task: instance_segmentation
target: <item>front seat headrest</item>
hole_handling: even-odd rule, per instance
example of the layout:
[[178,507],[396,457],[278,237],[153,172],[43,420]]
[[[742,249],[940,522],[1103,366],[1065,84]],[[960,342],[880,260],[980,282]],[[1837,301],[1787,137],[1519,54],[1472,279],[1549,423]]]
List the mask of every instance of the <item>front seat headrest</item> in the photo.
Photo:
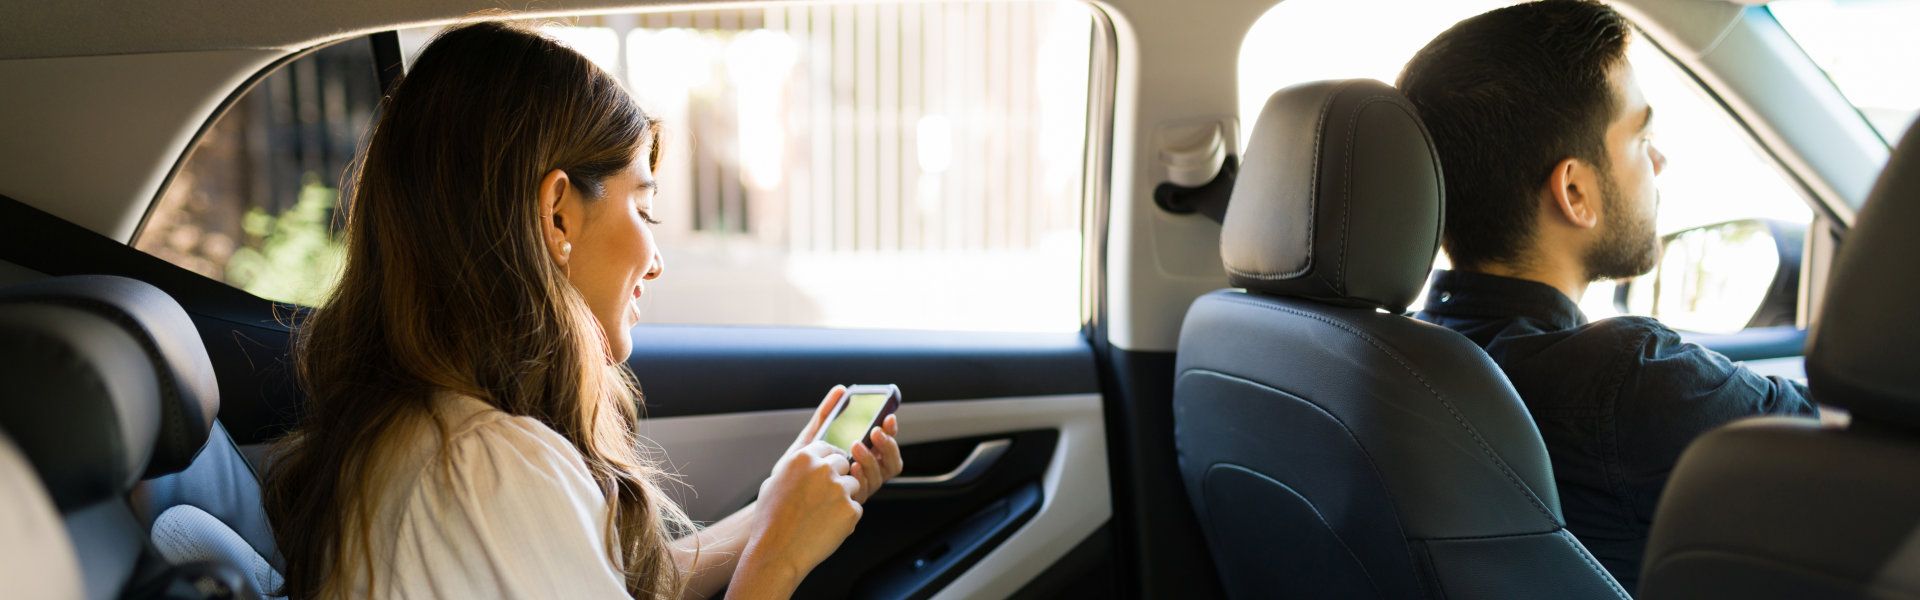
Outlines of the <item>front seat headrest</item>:
[[46,278],[0,289],[0,303],[15,304],[29,303],[81,310],[107,319],[131,335],[150,366],[151,376],[157,378],[160,431],[142,478],[149,478],[177,472],[187,467],[205,443],[219,408],[218,385],[212,363],[192,319],[172,297],[150,284],[125,277],[98,275]]
[[1371,79],[1312,82],[1282,89],[1269,98],[1254,127],[1223,223],[1221,253],[1231,284],[1257,293],[1302,297],[1340,305],[1381,308],[1400,313],[1418,295],[1438,249],[1444,206],[1441,166],[1429,134],[1411,104],[1393,87]]
[[1913,311],[1912,300],[1920,291],[1920,271],[1913,262],[1920,254],[1920,238],[1912,230],[1920,225],[1920,127],[1912,127],[1905,133],[1839,249],[1827,287],[1825,300],[1809,340],[1806,369],[1817,400],[1853,411],[1856,421],[1873,422],[1920,430],[1920,370],[1913,365],[1915,343],[1920,343],[1920,314]]

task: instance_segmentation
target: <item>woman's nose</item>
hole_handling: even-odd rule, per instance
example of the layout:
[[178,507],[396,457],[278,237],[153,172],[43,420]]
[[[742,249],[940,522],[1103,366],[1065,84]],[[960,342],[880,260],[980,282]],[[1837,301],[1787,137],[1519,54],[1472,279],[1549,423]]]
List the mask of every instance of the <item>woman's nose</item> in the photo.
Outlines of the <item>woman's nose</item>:
[[644,275],[644,279],[649,280],[655,279],[661,276],[664,270],[664,261],[657,249],[653,254],[650,261],[651,269]]

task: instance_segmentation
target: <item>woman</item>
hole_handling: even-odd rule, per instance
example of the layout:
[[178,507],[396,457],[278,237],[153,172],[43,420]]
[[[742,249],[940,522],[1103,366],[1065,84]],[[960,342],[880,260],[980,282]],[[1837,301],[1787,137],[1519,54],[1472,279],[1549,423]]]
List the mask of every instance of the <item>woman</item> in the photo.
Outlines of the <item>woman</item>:
[[851,460],[810,439],[843,390],[835,388],[762,485],[757,503],[697,533],[659,486],[666,476],[639,448],[635,433],[638,393],[624,363],[645,282],[659,276],[663,265],[651,233],[657,126],[612,79],[582,56],[532,31],[501,23],[477,23],[445,31],[421,52],[410,73],[385,101],[350,190],[346,264],[340,285],[301,327],[295,357],[310,403],[299,428],[280,445],[265,479],[265,501],[286,566],[286,594],[293,598],[381,597],[514,598],[704,597],[724,587],[742,597],[784,597],[852,531],[865,498],[902,468],[892,418],[871,434],[872,451],[857,445]]

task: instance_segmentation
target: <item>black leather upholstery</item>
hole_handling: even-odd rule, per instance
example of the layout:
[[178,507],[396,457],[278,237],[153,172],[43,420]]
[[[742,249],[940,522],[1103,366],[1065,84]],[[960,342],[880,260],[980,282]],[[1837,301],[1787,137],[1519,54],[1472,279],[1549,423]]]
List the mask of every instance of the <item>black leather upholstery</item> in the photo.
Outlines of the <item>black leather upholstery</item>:
[[1678,462],[1656,513],[1641,580],[1641,597],[1653,599],[1717,597],[1763,599],[1814,598],[1920,598],[1920,449],[1920,370],[1913,367],[1914,345],[1920,338],[1920,314],[1913,311],[1912,298],[1920,289],[1920,271],[1913,262],[1920,253],[1920,187],[1920,128],[1909,129],[1836,256],[1824,306],[1810,338],[1807,367],[1814,399],[1853,411],[1849,428],[1824,427],[1808,420],[1774,418],[1743,421],[1709,432],[1690,446]]
[[[1565,529],[1544,444],[1519,397],[1484,352],[1455,332],[1378,309],[1404,307],[1419,290],[1437,247],[1443,193],[1436,160],[1423,128],[1394,89],[1373,81],[1318,82],[1281,91],[1269,100],[1249,145],[1246,164],[1225,222],[1222,251],[1235,283],[1251,287],[1208,293],[1191,306],[1181,332],[1174,393],[1175,436],[1183,479],[1224,584],[1234,597],[1372,598],[1622,598],[1627,594]],[[1250,268],[1281,275],[1258,278],[1243,276]]]
[[[14,438],[47,486],[80,562],[87,599],[232,597],[235,592],[256,596],[245,571],[227,563],[168,564],[149,544],[149,531],[135,515],[128,494],[144,476],[172,474],[196,462],[219,407],[210,362],[188,315],[169,296],[148,284],[120,277],[81,276],[39,280],[0,289],[0,381],[0,427]],[[259,511],[257,484],[252,484],[256,515]],[[224,448],[238,460],[229,442]]]
[[1904,432],[1829,429],[1812,420],[1774,417],[1742,421],[1713,431],[1688,448],[1663,494],[1648,547],[1640,591],[1641,598],[1920,598],[1920,560],[1908,548],[1920,526],[1920,443]]
[[1914,262],[1920,255],[1920,185],[1920,129],[1910,128],[1891,158],[1837,254],[1817,326],[1810,332],[1806,365],[1809,382],[1821,402],[1849,409],[1856,420],[1920,430],[1920,370],[1914,363],[1916,344],[1920,344],[1920,313],[1914,312],[1913,299],[1920,295],[1920,270]]
[[157,390],[151,365],[133,337],[117,325],[97,315],[66,306],[0,299],[0,380],[6,381],[7,402],[0,402],[0,425],[7,429],[42,476],[57,505],[66,510],[126,492],[146,469],[159,431]]
[[138,341],[135,347],[146,351],[161,400],[160,436],[143,476],[152,477],[185,469],[202,446],[218,411],[218,386],[210,359],[197,331],[184,309],[164,292],[151,285],[123,277],[93,275],[51,278],[0,288],[0,301],[34,301],[89,311],[118,324]]
[[123,584],[134,576],[147,536],[125,504],[125,495],[147,467],[159,429],[158,392],[151,363],[132,334],[101,315],[71,307],[0,294],[0,382],[0,425],[18,444],[43,481],[58,508],[82,570],[88,599],[117,598]]
[[1334,304],[1385,308],[1400,313],[1419,293],[1440,241],[1442,172],[1430,138],[1411,105],[1394,88],[1370,79],[1306,83],[1270,97],[1254,128],[1223,224],[1221,252],[1232,285],[1257,292],[1311,298]]

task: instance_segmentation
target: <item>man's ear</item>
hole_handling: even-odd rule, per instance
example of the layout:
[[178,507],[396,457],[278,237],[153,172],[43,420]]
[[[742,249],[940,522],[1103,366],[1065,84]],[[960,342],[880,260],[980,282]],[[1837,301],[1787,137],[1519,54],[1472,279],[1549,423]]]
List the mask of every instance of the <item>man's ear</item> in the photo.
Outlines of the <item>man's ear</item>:
[[1569,225],[1581,228],[1594,228],[1598,223],[1601,198],[1598,178],[1599,174],[1591,164],[1577,158],[1567,158],[1556,164],[1549,176],[1544,201],[1548,203],[1547,214],[1557,216]]
[[564,171],[556,169],[548,173],[541,181],[538,187],[538,204],[540,211],[540,226],[547,249],[555,262],[562,266],[566,265],[572,249],[569,236],[578,232],[572,230],[580,221],[578,201],[572,197],[570,179]]

